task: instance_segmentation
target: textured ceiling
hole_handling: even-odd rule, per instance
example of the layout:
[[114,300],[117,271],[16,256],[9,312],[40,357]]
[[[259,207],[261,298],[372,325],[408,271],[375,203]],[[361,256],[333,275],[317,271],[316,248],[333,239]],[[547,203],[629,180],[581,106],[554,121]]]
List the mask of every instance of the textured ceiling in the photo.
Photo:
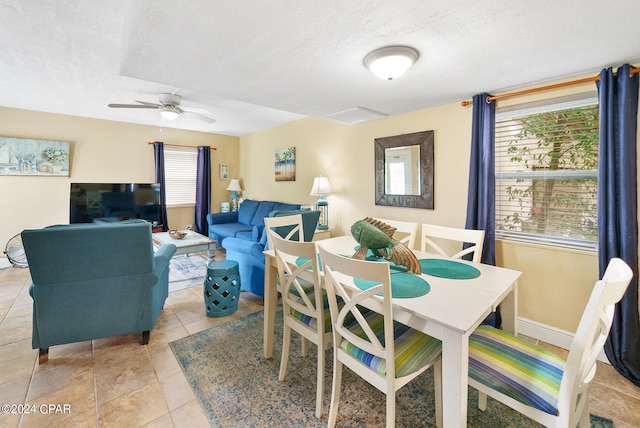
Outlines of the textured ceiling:
[[[640,63],[640,6],[636,0],[538,0],[534,1],[476,0],[406,0],[395,2],[376,0],[280,0],[276,2],[191,0],[180,2],[173,0],[1,0],[0,9],[0,106],[28,109],[231,135],[243,135],[308,116],[325,117],[360,107],[389,115],[394,115],[464,100],[479,92],[501,93],[507,90],[600,71],[604,67]],[[394,81],[379,80],[361,64],[366,53],[387,45],[408,45],[418,50],[421,56],[407,74]],[[157,102],[157,93],[179,93],[183,98],[181,107],[206,109],[217,122],[212,125],[185,115],[173,122],[163,122],[156,110],[107,108],[108,103]]]

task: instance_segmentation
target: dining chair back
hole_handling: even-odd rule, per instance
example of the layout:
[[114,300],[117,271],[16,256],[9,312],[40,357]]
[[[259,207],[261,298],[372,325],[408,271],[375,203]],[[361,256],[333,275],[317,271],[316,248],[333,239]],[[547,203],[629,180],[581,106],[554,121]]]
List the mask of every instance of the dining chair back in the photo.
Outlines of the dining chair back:
[[317,377],[316,400],[316,416],[321,418],[324,395],[325,359],[325,351],[330,349],[332,341],[331,323],[326,293],[323,289],[319,273],[319,264],[315,244],[311,242],[304,242],[286,240],[271,229],[271,240],[275,255],[280,285],[284,318],[283,335],[283,345],[279,375],[279,381],[284,381],[286,374],[292,330],[301,335],[303,341],[302,356],[306,357],[307,351],[306,340],[314,343],[317,347]]
[[[421,231],[421,251],[430,252],[436,251],[437,254],[454,258],[461,258],[466,255],[473,253],[472,261],[479,263],[481,262],[485,231],[481,230],[464,229],[441,226],[423,223]],[[441,247],[454,242],[462,245],[462,250],[451,255],[451,251],[447,252]],[[473,244],[464,249],[465,243]]]
[[614,257],[609,263],[602,280],[597,281],[582,316],[566,361],[552,353],[518,337],[486,325],[480,326],[469,338],[469,385],[480,392],[479,409],[486,410],[486,394],[547,427],[590,427],[588,387],[596,372],[596,360],[603,348],[612,324],[616,303],[620,301],[628,286],[633,274],[628,265],[620,259]]
[[[279,236],[286,240],[290,240],[301,241],[300,237],[304,235],[304,226],[302,216],[301,214],[292,215],[269,217],[265,217],[264,220],[267,239],[267,249],[273,249],[273,236]],[[313,284],[305,284],[308,293],[313,290]],[[281,291],[280,284],[280,279],[278,276],[277,281],[277,288],[279,292]],[[306,344],[303,339],[303,352]]]
[[[331,253],[325,249],[319,241],[317,245],[325,280],[333,329],[334,356],[332,392],[328,423],[329,428],[335,426],[341,392],[342,369],[344,365],[375,387],[386,394],[386,427],[395,427],[395,392],[430,367],[434,366],[436,426],[441,426],[441,341],[393,320],[389,263],[363,261]],[[366,284],[361,290],[357,284]]]
[[418,228],[419,224],[416,222],[410,222],[386,219],[379,218],[375,218],[375,219],[395,228],[396,232],[394,233],[393,238],[405,244],[409,249],[415,249],[415,244],[417,239],[418,233]]
[[268,231],[276,231],[278,236],[282,236],[285,240],[290,240],[294,239],[300,241],[304,240],[304,228],[302,214],[295,214],[293,215],[266,217],[264,219],[264,223],[267,230],[267,240],[268,248],[273,248],[272,241],[272,234]]

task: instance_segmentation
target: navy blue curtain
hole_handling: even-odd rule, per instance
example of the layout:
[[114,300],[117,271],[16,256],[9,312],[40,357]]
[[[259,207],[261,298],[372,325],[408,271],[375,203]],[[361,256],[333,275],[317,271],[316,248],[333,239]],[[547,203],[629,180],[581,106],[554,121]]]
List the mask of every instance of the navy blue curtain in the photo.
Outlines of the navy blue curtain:
[[614,257],[622,258],[633,270],[634,276],[621,302],[617,304],[611,331],[605,345],[605,352],[612,365],[624,376],[636,385],[640,386],[640,324],[638,308],[638,249],[636,152],[638,99],[638,74],[631,76],[631,66],[625,65],[618,69],[616,76],[611,68],[602,70],[598,84],[600,113],[598,187],[598,227],[599,273],[602,278],[609,260]]
[[195,216],[194,225],[194,230],[199,233],[208,236],[208,224],[205,217],[210,213],[211,203],[211,171],[210,146],[198,146],[197,164],[196,197]]
[[159,224],[162,225],[163,231],[168,231],[168,224],[166,204],[165,179],[164,156],[164,143],[157,141],[153,143],[154,149],[155,177],[155,182],[160,184],[160,209]]
[[495,265],[495,132],[495,102],[488,102],[489,94],[481,94],[473,96],[473,115],[471,148],[467,211],[465,229],[485,230],[485,236],[481,262],[487,264]]
[[[473,97],[473,113],[468,195],[467,212],[465,228],[470,229],[485,230],[485,235],[481,263],[495,265],[495,129],[495,101],[488,102],[489,94],[478,94]],[[499,328],[502,324],[499,307],[495,312],[489,315],[483,323]]]

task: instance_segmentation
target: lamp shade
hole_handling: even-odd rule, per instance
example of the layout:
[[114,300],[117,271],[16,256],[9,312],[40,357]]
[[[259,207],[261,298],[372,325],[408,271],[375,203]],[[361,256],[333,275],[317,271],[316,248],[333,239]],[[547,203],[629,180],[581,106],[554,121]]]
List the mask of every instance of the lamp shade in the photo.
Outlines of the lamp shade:
[[373,51],[366,56],[364,60],[364,65],[373,73],[380,78],[386,80],[392,80],[401,76],[409,69],[418,58],[418,52],[412,48],[403,46],[391,46],[378,49]]
[[226,189],[226,190],[234,192],[238,192],[242,190],[240,185],[239,180],[234,178],[235,179],[231,179],[229,186]]
[[327,178],[327,177],[320,176],[315,178],[313,184],[310,194],[310,196],[320,196],[329,194],[333,193],[333,191]]

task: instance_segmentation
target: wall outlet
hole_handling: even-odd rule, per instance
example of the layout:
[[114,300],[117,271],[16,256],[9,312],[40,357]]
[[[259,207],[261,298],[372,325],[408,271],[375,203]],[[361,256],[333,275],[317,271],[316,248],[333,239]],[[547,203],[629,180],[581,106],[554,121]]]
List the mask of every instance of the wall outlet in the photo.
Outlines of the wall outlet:
[[192,224],[187,224],[186,227],[187,230],[192,230]]

